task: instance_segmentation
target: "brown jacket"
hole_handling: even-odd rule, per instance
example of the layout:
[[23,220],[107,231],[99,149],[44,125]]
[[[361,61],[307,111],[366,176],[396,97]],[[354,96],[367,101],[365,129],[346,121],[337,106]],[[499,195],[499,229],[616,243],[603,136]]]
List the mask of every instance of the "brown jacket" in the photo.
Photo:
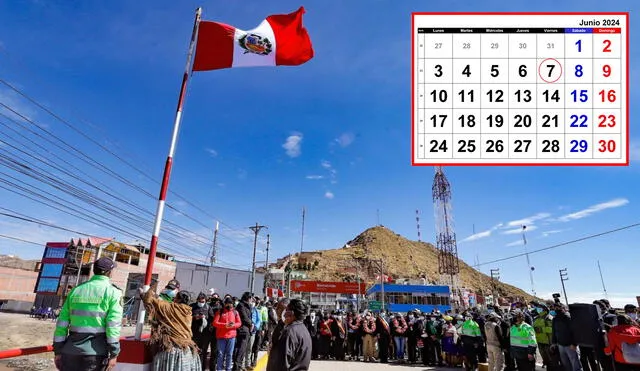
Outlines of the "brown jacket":
[[193,350],[198,349],[192,338],[191,324],[192,318],[192,308],[188,305],[169,302],[157,298],[151,289],[143,296],[143,302],[145,307],[158,323],[157,331],[152,331],[150,341],[150,345],[155,348],[156,352],[170,351],[174,347],[185,349],[189,348]]

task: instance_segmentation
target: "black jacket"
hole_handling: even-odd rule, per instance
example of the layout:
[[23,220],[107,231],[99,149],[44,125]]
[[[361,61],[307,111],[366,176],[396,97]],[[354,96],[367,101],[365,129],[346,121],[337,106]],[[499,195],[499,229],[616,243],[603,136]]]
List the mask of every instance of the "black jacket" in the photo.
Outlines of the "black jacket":
[[240,333],[249,333],[252,325],[253,325],[251,312],[251,308],[247,302],[240,301],[236,308],[239,314],[242,326],[236,330]]
[[276,346],[272,349],[269,355],[266,371],[305,371],[309,369],[312,353],[312,342],[308,331],[302,321],[296,321],[284,327]]
[[577,346],[576,340],[571,326],[571,318],[569,314],[563,312],[559,312],[552,320],[552,343],[564,346],[568,346],[572,345]]

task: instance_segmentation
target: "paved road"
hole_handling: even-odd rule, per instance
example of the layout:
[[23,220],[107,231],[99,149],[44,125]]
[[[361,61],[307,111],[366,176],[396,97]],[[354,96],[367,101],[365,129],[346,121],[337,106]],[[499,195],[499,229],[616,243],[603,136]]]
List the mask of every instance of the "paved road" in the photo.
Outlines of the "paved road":
[[385,364],[379,363],[369,363],[353,361],[312,361],[309,370],[312,371],[380,371],[384,370],[389,371],[401,371],[405,370],[418,371],[427,370],[450,371],[462,371],[462,368],[452,369],[454,368],[444,368],[430,367],[419,364],[412,365],[392,363]]
[[[426,370],[433,371],[464,371],[464,368],[447,368],[431,367],[418,364],[411,365],[405,364],[390,363],[386,364],[376,363],[370,363],[351,361],[312,361],[309,370],[312,371],[389,371],[422,371]],[[539,363],[536,368],[537,371],[544,371],[544,370]]]

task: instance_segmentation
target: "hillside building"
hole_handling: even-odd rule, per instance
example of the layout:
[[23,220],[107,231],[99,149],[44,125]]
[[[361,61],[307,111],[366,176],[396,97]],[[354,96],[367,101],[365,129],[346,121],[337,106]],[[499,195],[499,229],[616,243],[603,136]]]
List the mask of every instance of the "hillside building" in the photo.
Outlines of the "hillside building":
[[[39,271],[34,290],[36,296],[34,306],[56,308],[60,306],[72,288],[90,279],[93,274],[92,263],[100,257],[105,256],[115,260],[116,266],[111,275],[112,282],[123,290],[125,303],[132,303],[138,288],[142,285],[148,259],[148,249],[141,245],[130,245],[116,241],[111,238],[100,238],[93,237],[85,239],[72,239],[68,242],[47,242],[38,269]],[[159,281],[158,287],[162,287],[175,276],[176,266],[173,256],[158,251],[154,261],[153,278]],[[125,315],[129,316],[137,314],[136,307],[125,305]]]

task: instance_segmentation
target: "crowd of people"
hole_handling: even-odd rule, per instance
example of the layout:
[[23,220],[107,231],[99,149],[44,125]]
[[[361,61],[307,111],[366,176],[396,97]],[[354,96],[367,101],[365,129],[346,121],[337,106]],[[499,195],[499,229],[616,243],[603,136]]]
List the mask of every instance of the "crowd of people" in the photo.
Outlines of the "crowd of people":
[[[192,297],[191,293],[180,289],[180,283],[172,279],[157,296],[155,286],[146,286],[139,291],[149,317],[154,371],[253,370],[257,365],[260,351],[268,351],[267,371],[308,371],[311,359],[416,364],[444,367],[464,367],[466,371],[476,371],[481,363],[487,363],[489,371],[534,371],[537,359],[549,371],[617,371],[640,370],[640,326],[635,305],[626,305],[623,312],[614,310],[606,299],[595,301],[582,313],[577,306],[568,307],[558,301],[517,303],[508,308],[493,307],[483,310],[478,308],[441,312],[437,310],[425,313],[415,309],[405,313],[362,310],[311,310],[303,300],[283,298],[278,300],[265,298],[246,292],[239,298],[230,295],[220,296],[212,291]],[[62,307],[54,335],[54,347],[57,368],[66,370],[111,370],[115,365],[119,351],[119,337],[122,318],[121,291],[110,284],[109,278],[114,262],[102,257],[94,265],[94,277],[72,291]]]

